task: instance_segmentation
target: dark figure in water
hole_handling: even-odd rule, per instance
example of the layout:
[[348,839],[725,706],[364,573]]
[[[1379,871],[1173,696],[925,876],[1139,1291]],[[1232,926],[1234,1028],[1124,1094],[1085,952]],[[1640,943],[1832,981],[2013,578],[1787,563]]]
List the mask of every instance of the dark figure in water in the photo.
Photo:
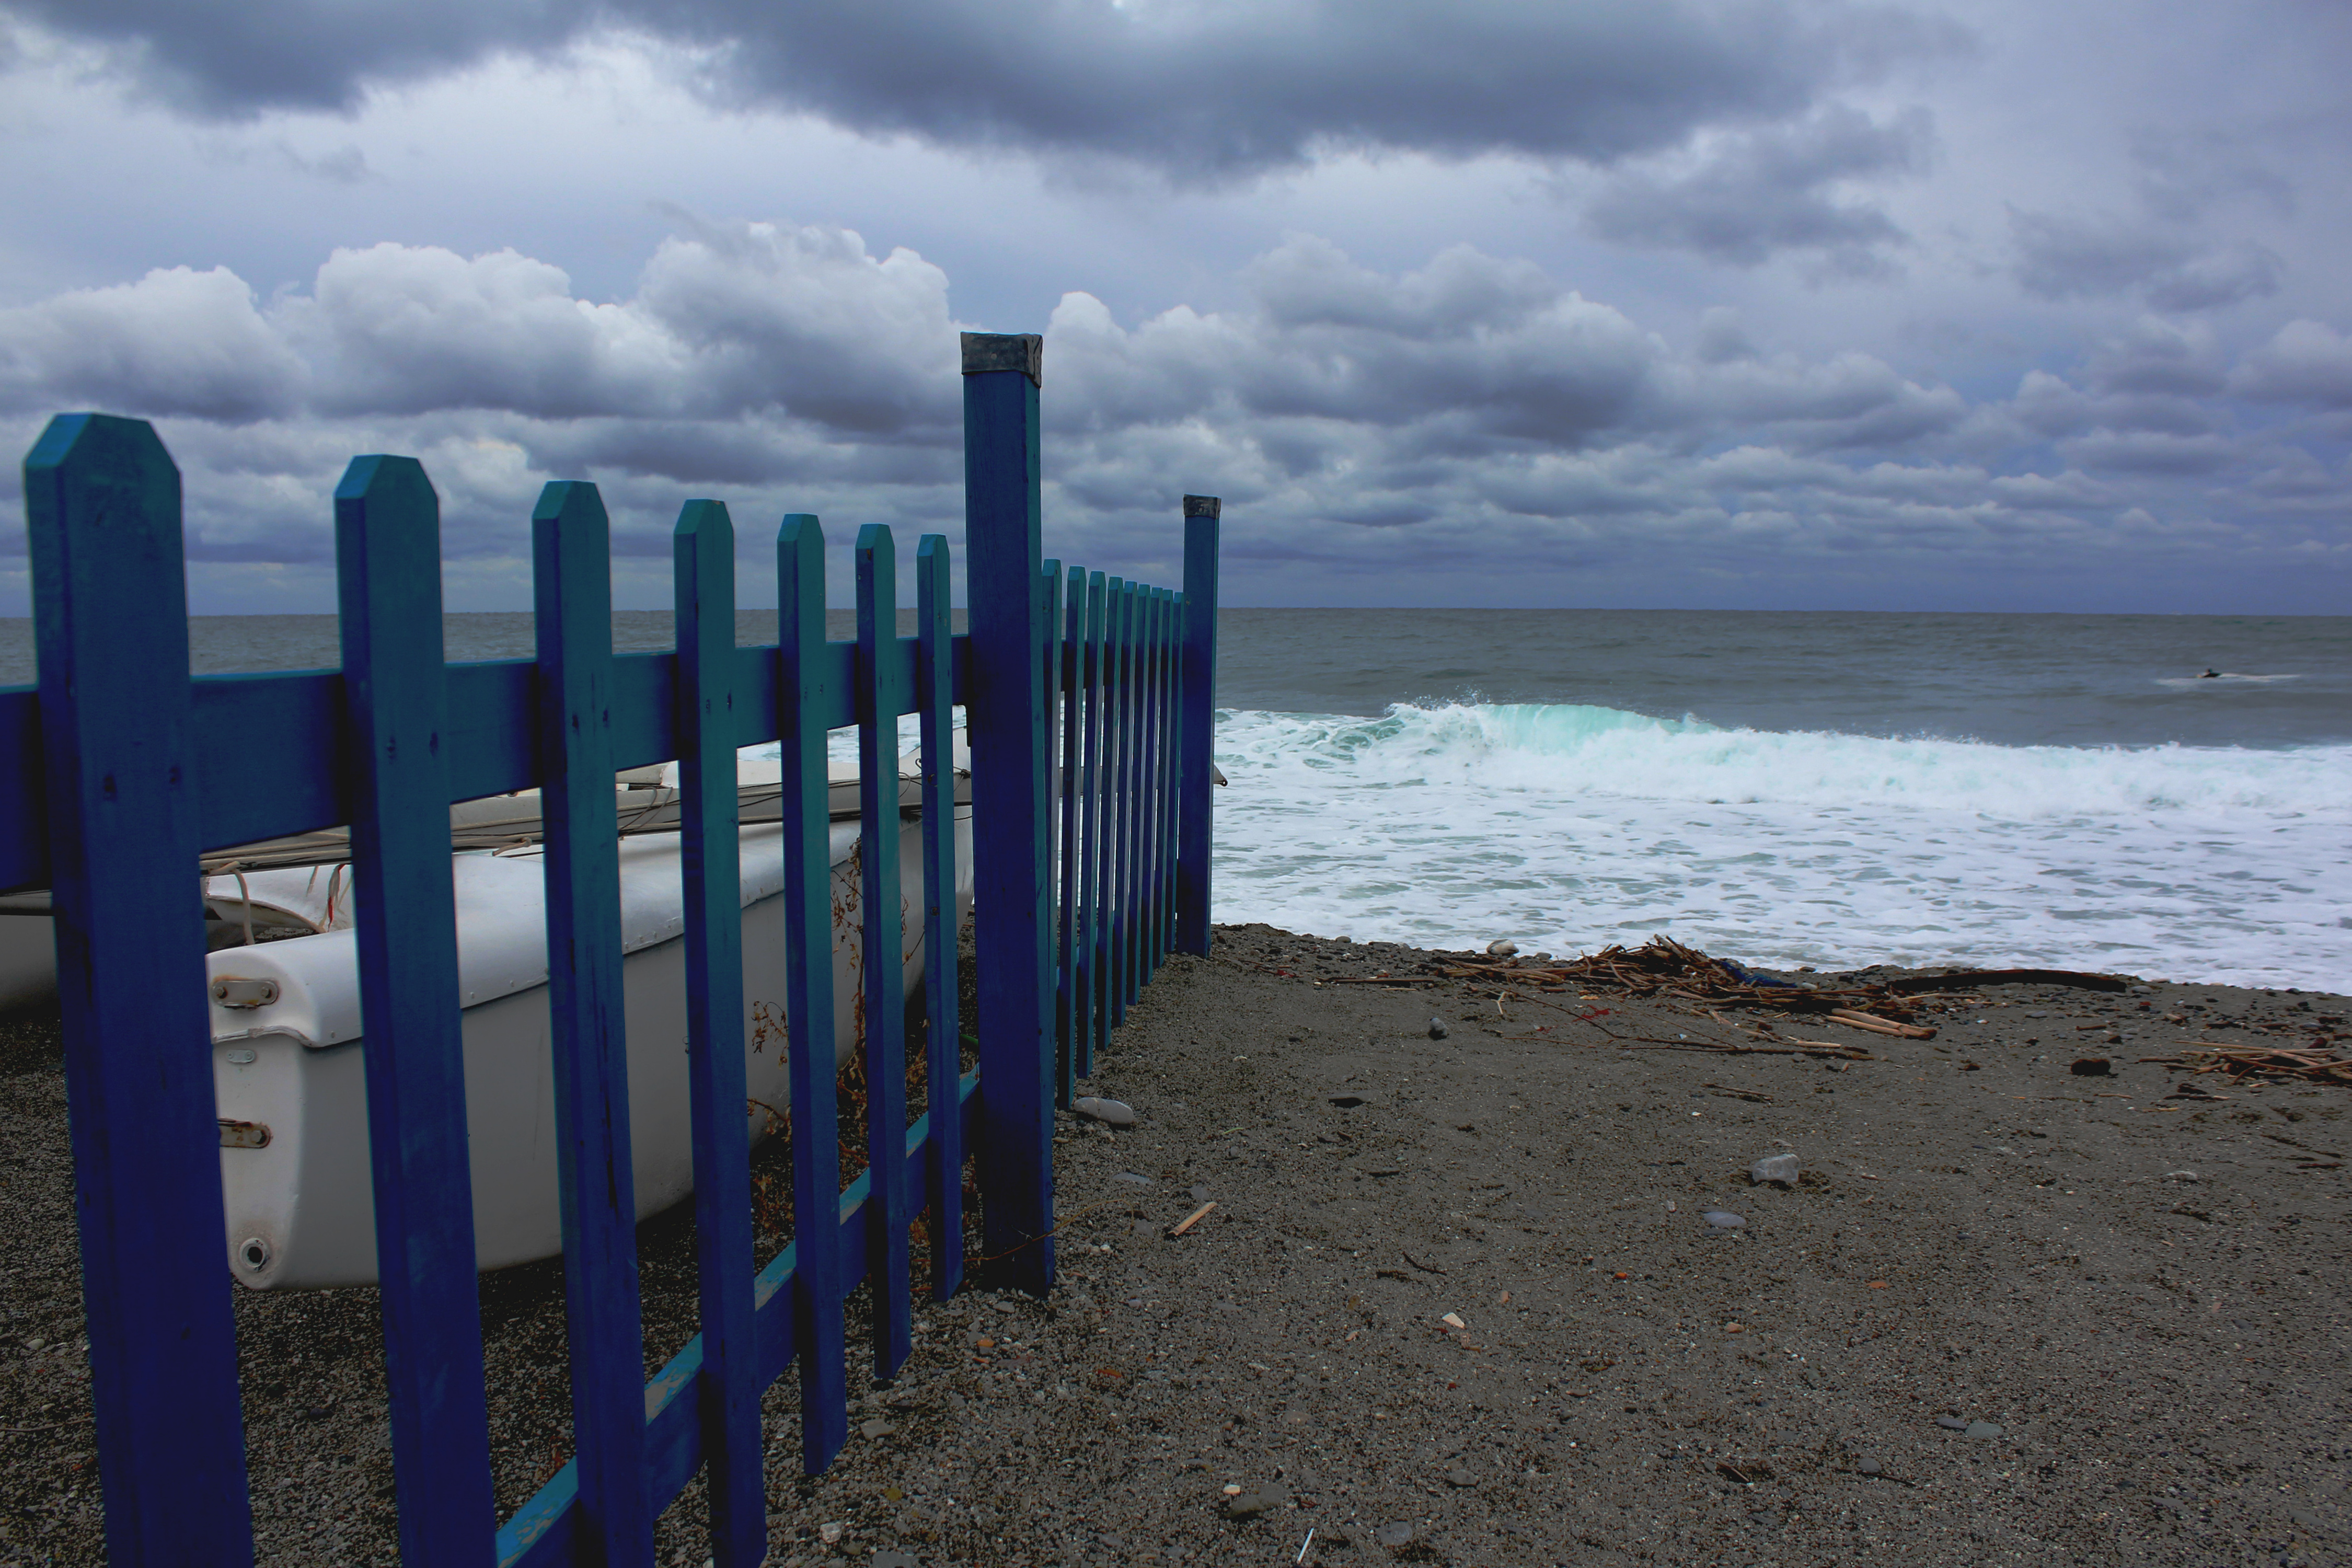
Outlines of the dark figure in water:
[[2209,667],[2200,679],[2221,679],[2221,672]]

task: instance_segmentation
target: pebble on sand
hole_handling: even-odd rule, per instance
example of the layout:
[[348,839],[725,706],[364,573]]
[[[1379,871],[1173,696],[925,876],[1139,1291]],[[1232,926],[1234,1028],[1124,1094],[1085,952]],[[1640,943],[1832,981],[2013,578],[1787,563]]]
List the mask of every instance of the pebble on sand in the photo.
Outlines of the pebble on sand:
[[1079,1097],[1071,1101],[1071,1111],[1081,1117],[1116,1127],[1130,1127],[1136,1124],[1137,1115],[1131,1107],[1120,1100],[1094,1097]]
[[1450,1032],[1447,1026],[1442,1018],[1433,1016],[1429,1021],[1428,1031],[1429,1037],[1434,1041],[1448,1037]]
[[1515,956],[1519,951],[1515,942],[1508,939],[1496,939],[1488,943],[1486,949],[1486,953],[1491,956],[1507,957]]
[[1744,1227],[1747,1223],[1744,1216],[1721,1209],[1710,1208],[1702,1211],[1701,1215],[1711,1226],[1720,1229],[1732,1229]]
[[1799,1179],[1800,1168],[1796,1154],[1784,1152],[1765,1157],[1755,1162],[1748,1170],[1751,1184],[1777,1184],[1784,1187],[1793,1186]]

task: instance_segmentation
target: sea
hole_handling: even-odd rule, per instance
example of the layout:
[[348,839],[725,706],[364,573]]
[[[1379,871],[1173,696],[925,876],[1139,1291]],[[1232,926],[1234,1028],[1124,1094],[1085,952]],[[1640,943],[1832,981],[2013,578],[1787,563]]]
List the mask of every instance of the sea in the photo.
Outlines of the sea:
[[[1221,615],[1214,917],[1324,935],[1457,948],[1507,938],[1523,951],[1570,955],[1665,934],[1705,951],[1773,968],[1951,963],[2105,969],[2188,982],[2352,991],[2352,617],[1535,610],[1254,609]],[[191,637],[198,671],[323,667],[336,662],[332,616],[197,617]],[[527,656],[529,615],[451,616],[444,637],[452,659]],[[0,686],[31,680],[30,627],[0,620]],[[616,647],[666,647],[667,614],[616,615]],[[743,641],[772,639],[773,616],[745,613]]]

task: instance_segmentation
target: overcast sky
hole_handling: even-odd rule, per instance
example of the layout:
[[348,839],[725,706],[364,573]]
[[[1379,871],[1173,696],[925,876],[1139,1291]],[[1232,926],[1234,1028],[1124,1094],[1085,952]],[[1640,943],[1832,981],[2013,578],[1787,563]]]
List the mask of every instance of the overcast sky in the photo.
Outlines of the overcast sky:
[[[331,489],[352,454],[420,457],[442,494],[452,608],[528,608],[528,510],[547,479],[593,478],[614,512],[622,605],[667,604],[667,531],[685,498],[726,500],[745,543],[747,603],[772,601],[772,532],[783,510],[821,512],[839,559],[861,522],[961,536],[959,329],[1044,332],[1047,552],[1172,583],[1183,491],[1225,497],[1227,599],[1243,604],[2347,612],[2352,571],[2352,10],[2336,0],[2000,0],[1918,5],[1739,0],[0,0],[0,443],[21,454],[53,411],[89,408],[154,417],[186,476],[192,593],[202,612],[331,609]],[[0,511],[0,614],[26,613],[22,499],[12,463]]]

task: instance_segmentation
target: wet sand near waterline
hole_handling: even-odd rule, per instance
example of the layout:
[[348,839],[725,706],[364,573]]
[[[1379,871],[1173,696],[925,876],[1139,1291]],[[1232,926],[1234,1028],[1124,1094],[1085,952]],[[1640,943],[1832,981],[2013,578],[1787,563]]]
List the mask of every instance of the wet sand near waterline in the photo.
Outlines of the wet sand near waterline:
[[[945,1563],[2351,1563],[2346,1343],[2346,1089],[2217,1087],[2218,1100],[2168,1100],[2179,1078],[2132,1061],[2195,1040],[2310,1039],[2352,1010],[2344,997],[2156,984],[2141,995],[1997,985],[1922,1042],[1823,1026],[1785,1031],[1866,1049],[1854,1063],[1620,1047],[1589,1024],[1449,984],[1399,990],[1317,982],[1418,966],[1422,953],[1223,927],[1209,959],[1173,959],[1131,1012],[1088,1089],[1134,1104],[1141,1125],[1115,1134],[1067,1120],[1059,1151],[1061,1285],[1045,1303],[981,1292],[920,1310],[917,1352],[897,1384],[864,1394],[842,1462],[814,1482],[799,1477],[790,1378],[770,1395],[774,1563],[867,1563],[886,1550]],[[0,1424],[68,1426],[0,1435],[0,1563],[99,1561],[80,1360],[60,1079],[23,1026],[0,1069],[0,1211],[10,1234],[0,1292]],[[390,1561],[372,1291],[240,1298],[264,1562]],[[485,1280],[504,1507],[563,1447],[560,1270],[549,1264]],[[649,1349],[664,1356],[693,1329],[689,1227],[667,1215],[644,1226]],[[1620,1034],[1737,1038],[1711,1018],[1594,993]],[[701,1563],[698,1488],[664,1518],[660,1562]],[[1787,1150],[1808,1173],[1793,1190],[1748,1187],[1748,1164]],[[2122,1063],[2114,1079],[2074,1079],[2065,1064],[2092,1050]],[[1717,1205],[1748,1222],[1727,1233],[1696,1217]],[[1208,1200],[1218,1205],[1178,1240],[1165,1231]]]

